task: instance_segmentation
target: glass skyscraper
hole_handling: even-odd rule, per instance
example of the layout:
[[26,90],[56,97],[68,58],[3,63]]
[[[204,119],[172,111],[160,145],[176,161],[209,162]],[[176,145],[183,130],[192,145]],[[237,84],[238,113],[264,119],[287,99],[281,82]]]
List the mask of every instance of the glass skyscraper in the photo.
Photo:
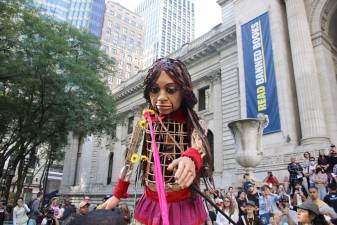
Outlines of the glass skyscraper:
[[67,16],[70,2],[72,1],[70,0],[33,0],[35,7],[41,10],[44,14],[53,18],[57,20],[62,22],[66,22],[67,20]]
[[104,18],[105,6],[105,0],[33,0],[37,8],[41,9],[43,13],[56,19],[56,20],[66,22],[76,27],[81,29],[85,29],[89,31],[98,37],[102,36],[101,35],[102,27]]
[[86,29],[95,35],[99,37],[101,36],[101,32],[104,18],[105,4],[105,0],[71,0],[71,1],[67,17],[67,22],[78,28]]
[[145,28],[144,55],[144,66],[148,66],[158,58],[163,57],[173,52],[184,44],[189,42],[194,39],[195,31],[195,11],[194,0],[145,0],[136,8],[136,12],[144,18]]

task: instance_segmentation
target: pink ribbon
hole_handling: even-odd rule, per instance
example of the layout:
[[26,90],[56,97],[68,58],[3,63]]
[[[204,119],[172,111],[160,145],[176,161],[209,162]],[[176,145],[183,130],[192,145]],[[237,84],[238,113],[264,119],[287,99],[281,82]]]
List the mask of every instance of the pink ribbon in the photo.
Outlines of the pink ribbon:
[[159,153],[155,139],[153,130],[152,121],[152,120],[148,111],[144,111],[144,115],[147,119],[149,125],[152,145],[154,158],[154,168],[156,184],[156,187],[158,195],[160,208],[163,221],[163,225],[169,225],[168,214],[168,210],[166,197],[164,188],[164,184],[163,177],[161,169],[159,157]]

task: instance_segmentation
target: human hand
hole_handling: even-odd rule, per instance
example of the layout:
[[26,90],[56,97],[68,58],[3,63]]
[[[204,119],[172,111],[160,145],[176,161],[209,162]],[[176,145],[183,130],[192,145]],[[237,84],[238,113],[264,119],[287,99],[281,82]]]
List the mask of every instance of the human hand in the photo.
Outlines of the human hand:
[[181,188],[186,188],[190,186],[193,182],[195,177],[196,177],[196,169],[195,164],[191,158],[183,156],[177,159],[173,160],[171,164],[169,165],[167,169],[172,171],[176,168],[174,176],[175,176],[176,182]]

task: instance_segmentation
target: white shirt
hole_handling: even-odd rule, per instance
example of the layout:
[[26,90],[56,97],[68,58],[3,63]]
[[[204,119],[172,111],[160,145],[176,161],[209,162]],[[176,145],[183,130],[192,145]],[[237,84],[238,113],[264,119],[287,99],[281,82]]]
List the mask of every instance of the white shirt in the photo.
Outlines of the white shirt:
[[[227,225],[231,223],[219,212],[217,212],[216,220],[216,224],[219,225]],[[229,216],[229,213],[228,210],[225,210],[225,214],[228,215],[234,222],[238,222],[239,218],[239,215],[238,210],[235,210],[233,214]]]

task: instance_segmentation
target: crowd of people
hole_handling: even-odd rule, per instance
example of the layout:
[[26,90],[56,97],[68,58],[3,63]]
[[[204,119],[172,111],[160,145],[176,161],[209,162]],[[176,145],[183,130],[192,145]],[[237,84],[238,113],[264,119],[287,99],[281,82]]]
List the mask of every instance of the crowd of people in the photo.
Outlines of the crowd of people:
[[[115,221],[123,220],[117,224],[129,224],[131,220],[130,212],[128,206],[125,204],[121,204],[108,215],[103,216],[103,218],[95,218],[99,214],[90,216],[90,214],[96,211],[97,205],[94,207],[89,196],[85,196],[82,201],[78,204],[78,208],[67,199],[59,200],[59,197],[53,197],[48,200],[46,205],[42,204],[43,198],[43,192],[38,192],[36,198],[32,200],[29,204],[25,204],[22,197],[18,198],[15,206],[12,211],[12,220],[13,225],[75,225],[84,224],[87,219],[83,220],[82,217],[84,218],[90,217],[92,221],[96,221],[89,224],[92,225],[103,225],[107,224],[112,225],[111,221]],[[0,200],[0,225],[3,225],[6,216],[10,214],[6,209],[4,200]],[[100,222],[101,219],[105,219],[108,217],[112,220],[109,221]],[[103,203],[111,196],[107,195],[102,200]]]
[[[308,152],[304,153],[302,162],[298,163],[295,158],[291,158],[291,162],[288,165],[289,179],[283,179],[281,183],[278,178],[270,170],[260,186],[249,174],[244,174],[241,187],[235,189],[231,186],[226,190],[205,190],[205,194],[211,200],[216,203],[217,207],[214,207],[206,201],[204,202],[209,214],[207,222],[207,225],[229,225],[231,220],[239,225],[284,225],[311,224],[316,225],[337,224],[337,152],[335,144],[330,146],[329,154],[325,154],[324,150],[321,150],[317,159]],[[61,203],[58,197],[54,197],[50,199],[48,204],[41,208],[43,196],[43,192],[38,192],[36,198],[27,205],[21,197],[17,199],[16,206],[12,209],[13,225],[61,225],[82,224],[87,223],[81,217],[87,216],[96,209],[92,204],[89,196],[85,196],[76,208],[69,200],[65,199]],[[130,212],[126,204],[121,204],[118,208],[118,212],[107,217],[114,218],[119,215],[122,219],[124,224],[129,224],[131,220]],[[4,202],[0,200],[0,225],[2,225],[6,213]],[[111,197],[107,195],[102,201],[102,203]],[[91,217],[100,217],[97,213]]]
[[213,201],[217,204],[216,208],[204,201],[209,213],[207,224],[226,225],[230,224],[229,218],[239,225],[290,225],[305,224],[310,217],[311,224],[337,224],[337,151],[335,145],[331,145],[328,154],[321,150],[317,159],[305,151],[303,162],[298,163],[295,158],[291,158],[291,162],[288,165],[289,178],[281,181],[269,170],[267,175],[260,186],[247,173],[243,177],[242,185],[235,193],[233,187],[229,187],[227,191],[223,190],[214,190],[216,191],[205,190],[205,194]]

